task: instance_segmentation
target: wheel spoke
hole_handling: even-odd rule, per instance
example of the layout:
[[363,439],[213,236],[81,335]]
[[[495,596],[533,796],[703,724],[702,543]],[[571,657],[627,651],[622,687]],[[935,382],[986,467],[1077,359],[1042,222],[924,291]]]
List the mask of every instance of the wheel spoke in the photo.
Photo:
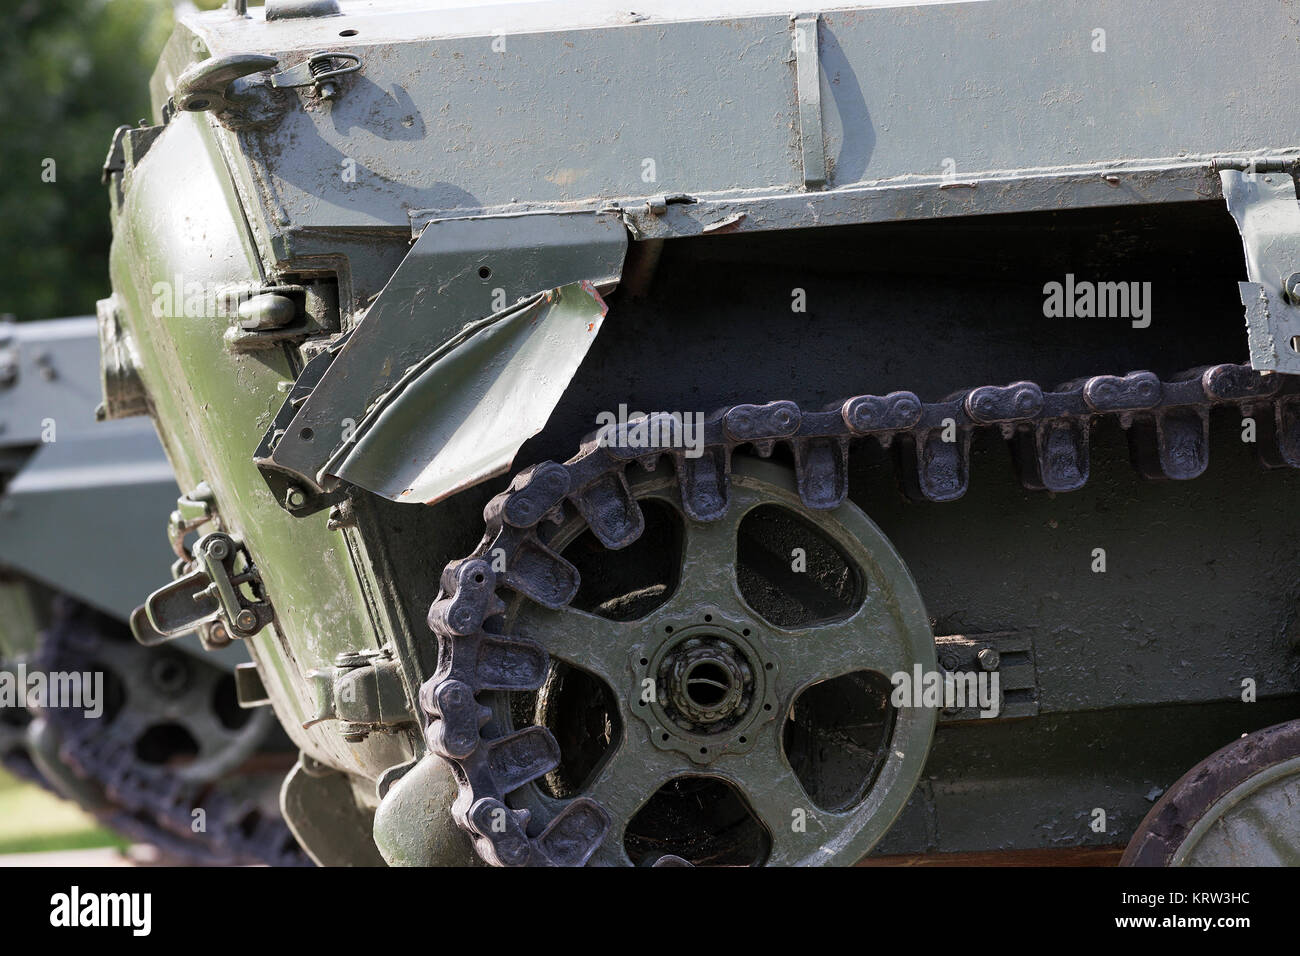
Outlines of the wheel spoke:
[[769,638],[783,661],[783,680],[801,686],[812,680],[825,679],[860,670],[876,671],[887,677],[899,672],[910,673],[915,658],[904,630],[883,596],[873,595],[854,614],[843,620],[786,630],[772,630]]
[[683,518],[682,550],[680,571],[676,589],[659,613],[688,613],[704,605],[735,612],[743,608],[735,576],[738,528],[747,510],[740,501],[733,501],[727,512],[716,521],[704,522]]
[[728,777],[742,792],[750,806],[768,830],[772,843],[767,865],[789,865],[801,862],[814,862],[809,857],[819,852],[842,822],[814,805],[785,758],[780,745],[779,721],[744,759],[742,775]]
[[643,726],[625,716],[625,735],[618,748],[613,751],[588,784],[582,788],[582,795],[595,800],[611,815],[611,827],[596,855],[607,863],[622,862],[624,857],[623,841],[627,824],[660,787],[683,768],[683,760],[674,754],[658,750],[646,740]]
[[569,607],[553,610],[526,602],[512,622],[511,632],[540,642],[552,657],[597,674],[617,690],[625,685],[629,677],[629,655],[635,632],[629,623],[616,621]]

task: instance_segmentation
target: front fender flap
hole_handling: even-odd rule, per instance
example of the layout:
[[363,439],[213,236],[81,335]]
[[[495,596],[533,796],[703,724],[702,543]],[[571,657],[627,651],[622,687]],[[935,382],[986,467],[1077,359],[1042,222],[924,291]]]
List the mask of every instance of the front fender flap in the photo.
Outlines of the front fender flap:
[[[567,293],[553,303],[541,292],[584,282],[607,289],[620,280],[628,241],[626,229],[617,214],[588,211],[461,218],[430,221],[383,290],[305,399],[297,399],[294,415],[263,465],[284,474],[297,476],[308,493],[335,489],[359,435],[374,429],[376,415],[393,404],[432,361],[468,379],[475,369],[450,353],[462,350],[476,355],[489,393],[502,412],[516,407],[504,398],[513,387],[521,398],[532,394],[542,415],[548,415],[559,394],[542,410],[541,386],[569,380],[591,341],[586,330],[571,338],[557,333],[562,316],[577,308],[598,329],[604,306],[587,294]],[[514,354],[529,338],[520,326],[550,313],[554,304],[559,309],[546,324],[547,332],[529,349],[552,343],[543,353],[556,362],[554,368],[539,367],[533,381],[512,363],[532,361]],[[477,427],[490,429],[475,440],[504,449],[517,429],[512,419],[479,415]],[[390,487],[375,471],[355,466],[345,469],[373,484]],[[468,380],[454,386],[461,398],[436,407],[445,415],[467,395]],[[401,495],[411,485],[402,485],[389,497],[417,501],[416,493]],[[433,429],[444,436],[451,434],[449,418]],[[432,446],[418,437],[425,430],[419,427],[413,439],[427,452]]]
[[580,282],[538,294],[484,321],[456,346],[439,350],[412,368],[358,425],[352,442],[347,443],[325,467],[329,474],[398,502],[432,503],[508,470],[520,446],[543,428],[599,331],[608,308],[591,282]]

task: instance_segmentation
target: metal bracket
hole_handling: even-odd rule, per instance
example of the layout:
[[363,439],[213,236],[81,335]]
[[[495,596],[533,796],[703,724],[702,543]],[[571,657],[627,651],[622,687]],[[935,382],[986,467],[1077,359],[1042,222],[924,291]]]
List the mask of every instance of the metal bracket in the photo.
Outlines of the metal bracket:
[[296,343],[312,336],[332,333],[338,330],[337,288],[331,282],[310,282],[296,285],[286,284],[266,285],[250,288],[247,297],[240,301],[223,338],[224,344],[231,352],[244,353],[272,349],[287,343]]
[[113,174],[123,172],[126,164],[124,144],[126,135],[130,133],[132,127],[125,125],[121,125],[116,128],[104,163],[101,170],[101,185],[108,185]]
[[134,341],[122,320],[119,300],[115,294],[97,302],[97,324],[100,348],[100,381],[103,400],[96,410],[97,420],[110,420],[149,414],[150,404],[136,365]]
[[261,677],[259,670],[255,663],[248,662],[237,664],[234,673],[236,685],[237,701],[240,708],[247,709],[253,709],[271,704],[270,696]]
[[397,727],[414,722],[411,708],[406,695],[399,665],[387,652],[366,650],[357,652],[343,652],[336,657],[334,666],[314,670],[307,675],[315,691],[317,704],[316,713],[301,725],[306,729],[330,719],[340,721],[339,732],[348,742],[360,742],[373,732],[388,732]]
[[303,482],[300,476],[278,466],[272,459],[272,454],[285,436],[300,407],[305,403],[328,368],[353,333],[349,331],[341,336],[326,349],[306,363],[296,380],[291,384],[287,397],[254,452],[253,460],[277,501],[288,511],[300,517],[310,515],[340,502],[347,489],[338,489],[331,493],[323,493],[312,483]]
[[793,18],[792,42],[795,59],[803,175],[804,184],[807,189],[820,189],[827,184],[827,168],[821,108],[821,91],[818,16]]
[[[212,532],[199,539],[193,550],[194,560],[188,564],[177,562],[178,578],[153,593],[131,616],[131,625],[137,641],[146,646],[154,646],[185,634],[205,624],[220,621],[227,635],[248,638],[273,621],[274,609],[261,593],[261,576],[240,543],[224,532]],[[255,595],[252,599],[243,592],[247,585]]]
[[173,551],[183,563],[193,561],[184,544],[184,538],[192,531],[217,518],[212,489],[205,481],[201,481],[193,490],[178,497],[177,507],[169,517],[167,529],[168,539]]
[[[946,674],[965,675],[985,673],[998,675],[1000,697],[996,719],[1010,719],[1036,716],[1039,712],[1038,688],[1035,657],[1031,634],[1023,632],[1008,631],[963,635],[936,636],[936,651],[941,670]],[[943,723],[986,719],[981,717],[979,708],[969,703],[964,707],[944,707],[939,718]]]
[[232,90],[232,84],[243,77],[275,68],[278,64],[276,57],[259,54],[237,54],[203,61],[185,70],[178,79],[170,103],[176,109],[195,112],[210,111],[220,112],[233,109],[240,105],[237,101],[237,91]]
[[1300,374],[1300,207],[1292,174],[1286,171],[1261,172],[1258,167],[1254,170],[1221,169],[1219,173],[1224,199],[1242,236],[1249,281],[1238,284],[1246,315],[1251,365],[1255,370]]

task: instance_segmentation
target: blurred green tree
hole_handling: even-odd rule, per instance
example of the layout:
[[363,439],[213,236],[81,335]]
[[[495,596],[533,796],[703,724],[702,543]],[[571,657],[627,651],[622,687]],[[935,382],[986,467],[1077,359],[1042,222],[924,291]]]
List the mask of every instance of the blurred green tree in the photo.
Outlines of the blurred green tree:
[[0,311],[29,319],[88,313],[108,290],[107,264],[110,239],[107,190],[100,184],[100,172],[114,128],[149,116],[148,79],[173,22],[170,2],[158,0],[12,0],[0,38],[0,177]]

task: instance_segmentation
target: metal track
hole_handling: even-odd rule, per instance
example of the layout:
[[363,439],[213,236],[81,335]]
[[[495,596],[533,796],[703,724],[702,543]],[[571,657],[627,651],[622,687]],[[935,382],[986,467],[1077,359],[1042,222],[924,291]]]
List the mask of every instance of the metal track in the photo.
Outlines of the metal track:
[[[58,734],[60,763],[102,793],[106,804],[92,809],[106,825],[131,837],[157,846],[170,859],[206,865],[265,864],[275,866],[310,865],[278,814],[262,812],[255,782],[242,780],[236,771],[185,776],[172,767],[145,763],[135,754],[136,736],[126,720],[89,720],[77,709],[56,707],[39,711],[36,718],[48,721]],[[104,668],[102,647],[107,639],[96,613],[63,598],[56,602],[53,624],[43,633],[34,664],[41,672],[86,672]],[[195,807],[202,807],[205,827],[197,833],[193,828]],[[124,639],[122,643],[148,660],[149,652]]]
[[689,458],[668,416],[653,416],[593,433],[567,463],[543,462],[523,471],[485,507],[486,535],[472,555],[447,565],[427,620],[439,640],[439,667],[419,692],[429,749],[452,762],[461,789],[452,811],[484,860],[495,865],[583,865],[600,844],[611,822],[604,808],[586,797],[575,797],[539,834],[528,834],[528,812],[506,807],[506,795],[556,768],[561,753],[549,729],[535,725],[498,737],[484,737],[490,711],[476,699],[481,692],[536,691],[547,676],[548,654],[538,642],[497,632],[505,604],[496,589],[507,588],[547,608],[563,608],[578,594],[577,568],[549,547],[540,529],[543,521],[561,521],[567,506],[578,513],[605,548],[620,549],[638,539],[645,525],[628,485],[625,470],[633,460],[652,470],[666,454],[674,463],[684,513],[694,521],[713,521],[727,512],[731,455],[744,444],[765,458],[782,442],[792,451],[800,499],[812,510],[834,509],[848,496],[848,450],[854,441],[872,440],[897,452],[903,489],[912,499],[937,502],[959,499],[968,487],[971,435],[978,428],[998,428],[1009,443],[1021,482],[1027,489],[1060,492],[1078,489],[1088,481],[1090,427],[1101,417],[1114,417],[1129,434],[1131,457],[1139,472],[1149,478],[1191,479],[1208,466],[1209,411],[1229,405],[1256,419],[1257,448],[1264,466],[1300,468],[1300,378],[1261,374],[1238,364],[1193,369],[1165,382],[1146,370],[1077,380],[1047,392],[1031,381],[969,389],[928,404],[911,392],[856,396],[821,411],[806,411],[789,401],[728,407],[706,418],[702,454]]

